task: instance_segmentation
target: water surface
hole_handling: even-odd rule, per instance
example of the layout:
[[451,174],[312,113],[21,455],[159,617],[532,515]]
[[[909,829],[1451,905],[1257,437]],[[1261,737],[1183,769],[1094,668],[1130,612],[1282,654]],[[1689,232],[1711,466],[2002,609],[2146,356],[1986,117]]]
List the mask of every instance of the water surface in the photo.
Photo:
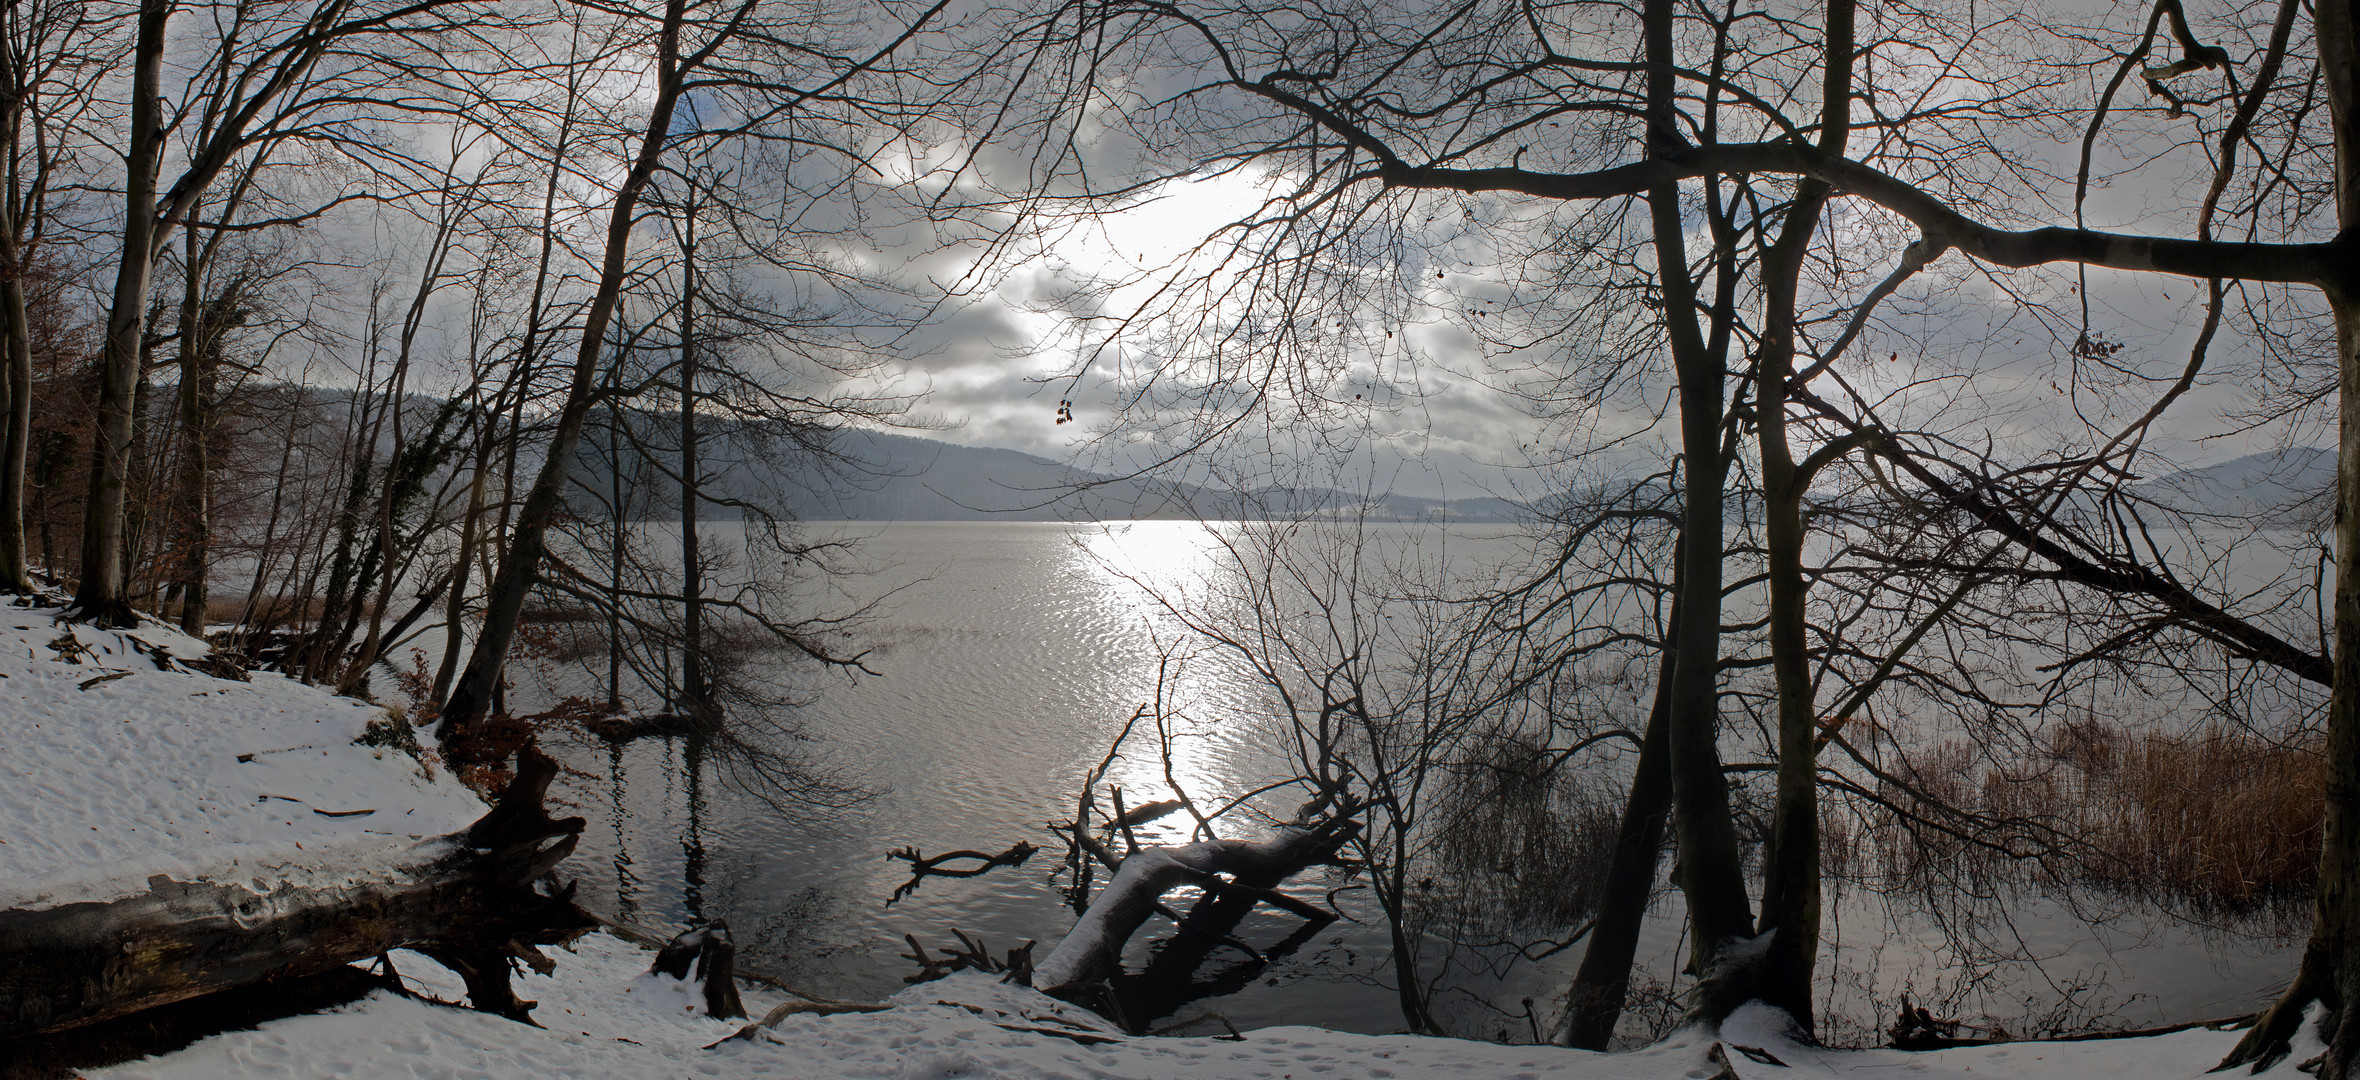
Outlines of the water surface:
[[[806,716],[825,754],[881,794],[834,821],[793,820],[737,792],[711,768],[691,777],[678,744],[648,739],[616,752],[590,743],[571,750],[566,793],[594,822],[571,866],[591,900],[651,925],[727,916],[752,966],[785,973],[811,993],[870,1000],[901,989],[908,935],[935,951],[961,929],[997,952],[1031,938],[1046,952],[1073,919],[1050,875],[1063,848],[1043,825],[1072,818],[1076,790],[1128,716],[1161,693],[1197,723],[1175,752],[1175,778],[1197,795],[1224,797],[1271,773],[1276,745],[1262,688],[1234,655],[1196,640],[1152,598],[1220,605],[1221,538],[1239,539],[1241,526],[1165,521],[1109,524],[927,522],[852,528],[890,597],[874,679],[822,678]],[[2033,898],[1987,929],[2021,947],[2026,960],[1992,969],[1959,997],[2009,1022],[2061,1009],[2125,1027],[2247,1012],[2290,973],[2294,954],[2270,934],[2189,927],[2133,907],[2095,928],[2057,903]],[[1300,1022],[1375,1033],[1400,1030],[1383,933],[1365,893],[1333,871],[1314,872],[1290,887],[1347,915],[1235,993],[1181,1011],[1217,1011],[1240,1027]],[[1950,941],[1927,912],[1850,892],[1831,898],[1825,1008],[1835,1030],[1864,1038],[1902,992],[1937,1000],[1962,986]],[[1445,565],[1514,559],[1522,545],[1509,527],[1376,525],[1381,547]],[[1044,846],[1028,865],[974,879],[934,879],[897,905],[884,902],[908,873],[885,855],[891,848],[1000,850],[1021,839]],[[1578,947],[1475,987],[1513,1014],[1528,995],[1546,1017],[1579,959]],[[1680,943],[1677,898],[1666,898],[1652,920],[1640,958],[1658,980],[1671,980]],[[1122,757],[1108,775],[1136,803],[1162,794],[1162,762],[1142,751]],[[1529,1038],[1532,1023],[1461,1002],[1450,1009],[1468,1035]],[[1289,935],[1297,920],[1264,910],[1240,934],[1264,946]],[[1163,928],[1158,920],[1131,943],[1136,965]]]

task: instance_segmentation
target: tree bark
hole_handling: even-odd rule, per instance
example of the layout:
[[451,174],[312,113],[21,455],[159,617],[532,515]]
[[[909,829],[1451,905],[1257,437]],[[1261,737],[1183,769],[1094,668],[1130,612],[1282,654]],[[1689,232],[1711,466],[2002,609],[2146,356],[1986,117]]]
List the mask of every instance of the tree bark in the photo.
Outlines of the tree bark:
[[[28,164],[23,143],[28,120],[40,131],[44,121],[31,106],[35,80],[42,69],[31,56],[11,47],[0,61],[0,146],[5,146],[5,198],[0,200],[0,399],[6,402],[6,416],[0,416],[0,591],[25,594],[37,591],[28,566],[24,515],[32,413],[31,332],[23,286],[27,268],[26,232],[38,231],[51,160],[40,138]],[[0,20],[13,40],[17,35],[14,10]]]
[[[1621,824],[1587,945],[1570,991],[1565,1046],[1602,1051],[1609,1047],[1627,997],[1630,974],[1647,905],[1652,892],[1672,800],[1668,745],[1668,721],[1673,684],[1677,674],[1677,650],[1671,647],[1681,621],[1679,582],[1675,579],[1673,606],[1656,690]],[[1680,561],[1685,543],[1675,544],[1675,565]]]
[[[1685,476],[1681,610],[1675,645],[1677,671],[1666,725],[1678,849],[1675,877],[1689,903],[1692,970],[1712,982],[1729,943],[1752,936],[1753,921],[1717,738],[1725,466],[1719,442],[1726,400],[1723,354],[1707,345],[1696,324],[1696,291],[1686,250],[1680,188],[1675,180],[1647,190],[1666,327],[1677,385]],[[1652,157],[1672,153],[1681,143],[1675,113],[1671,0],[1647,0],[1643,16],[1648,72],[1647,144]],[[1714,1022],[1743,1001],[1699,1001],[1696,1012]]]
[[2322,847],[2315,890],[2313,928],[2292,982],[2217,1068],[2251,1065],[2257,1074],[2283,1059],[2307,1009],[2313,1003],[2325,1006],[2321,1034],[2329,1049],[2315,1075],[2332,1080],[2360,1078],[2360,1010],[2349,1007],[2360,1000],[2360,866],[2360,532],[2353,515],[2360,512],[2360,303],[2338,298],[2335,302],[2340,363],[2339,512],[2336,534],[2334,681],[2329,706]]
[[[145,595],[152,608],[157,586],[149,557],[154,523],[149,501],[155,494],[160,473],[156,443],[170,441],[157,439],[153,411],[155,388],[151,376],[156,343],[143,337],[142,354],[131,400],[131,433],[127,457],[119,564],[126,603]],[[144,583],[138,580],[143,569],[149,570]]]
[[660,949],[650,967],[649,972],[696,984],[706,1007],[706,1015],[717,1018],[742,1018],[746,1016],[741,997],[734,984],[734,944],[725,921],[716,922],[682,932]]
[[22,276],[21,249],[12,236],[0,236],[5,248],[0,250],[0,318],[8,323],[0,363],[5,365],[8,413],[4,440],[0,438],[0,590],[22,594],[37,591],[28,567],[25,522],[26,485],[32,418],[32,387],[30,329]]
[[166,25],[173,5],[167,0],[142,0],[139,10],[131,84],[129,147],[126,156],[125,215],[120,253],[99,370],[99,394],[81,551],[80,577],[72,606],[76,615],[102,627],[135,627],[139,619],[129,605],[123,568],[125,491],[130,463],[134,385],[140,373],[147,299],[155,254],[157,179],[163,146],[161,80]]
[[498,804],[469,830],[418,844],[406,869],[355,881],[286,885],[260,892],[243,882],[179,882],[157,874],[144,894],[113,901],[0,912],[0,1002],[0,1039],[62,1030],[265,979],[307,975],[399,948],[414,948],[445,960],[467,978],[474,1006],[523,1021],[533,1006],[515,998],[507,980],[511,957],[546,965],[532,945],[564,943],[597,924],[571,901],[572,888],[536,888],[573,849],[584,818],[549,819],[542,799],[558,768],[552,759],[529,747],[520,756],[518,775]]
[[213,335],[203,315],[202,279],[207,258],[194,229],[186,233],[185,278],[179,316],[180,382],[177,407],[181,429],[179,492],[180,515],[178,564],[182,606],[179,623],[183,633],[203,637],[208,588],[207,562],[210,548],[210,479],[208,435],[210,404],[206,390]]
[[462,519],[444,622],[445,638],[432,693],[432,700],[438,703],[445,699],[457,670],[457,660],[464,637],[465,602],[474,550],[478,544],[480,523],[484,515],[484,491],[490,463],[489,458],[499,420],[498,411],[478,408],[482,428],[468,488],[468,503]]
[[[1763,262],[1767,326],[1758,352],[1756,425],[1763,486],[1765,541],[1769,587],[1768,634],[1775,680],[1778,751],[1772,831],[1764,862],[1763,905],[1756,933],[1771,935],[1757,992],[1765,1003],[1784,1010],[1807,1035],[1815,1030],[1810,988],[1820,939],[1821,894],[1816,715],[1808,639],[1807,582],[1803,573],[1802,503],[1822,454],[1797,464],[1788,436],[1788,382],[1794,377],[1799,274],[1831,192],[1825,181],[1801,178],[1779,237]],[[1854,27],[1853,0],[1829,0],[1824,38],[1820,149],[1840,157],[1848,140]]]
[[[2308,1005],[2325,1005],[2322,1035],[2328,1049],[2315,1074],[2325,1080],[2360,1079],[2360,980],[2360,273],[2348,265],[2324,288],[2336,323],[2340,392],[2332,682],[2327,720],[2323,838],[2314,902],[2314,927],[2291,985],[2217,1068],[2251,1064],[2257,1073],[2283,1057]],[[2339,243],[2360,232],[2360,23],[2353,0],[2316,0],[2315,34],[2334,138]]]

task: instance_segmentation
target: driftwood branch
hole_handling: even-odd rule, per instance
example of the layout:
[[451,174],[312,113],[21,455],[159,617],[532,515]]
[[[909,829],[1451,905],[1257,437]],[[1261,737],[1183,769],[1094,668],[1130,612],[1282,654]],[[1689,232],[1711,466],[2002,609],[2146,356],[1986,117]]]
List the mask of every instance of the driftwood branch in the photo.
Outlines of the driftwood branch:
[[2220,1032],[2252,1026],[2261,1014],[2257,1013],[2217,1019],[2192,1021],[2146,1028],[2015,1037],[2003,1028],[1981,1026],[1935,1017],[1925,1006],[1913,1006],[1905,994],[1896,1021],[1886,1029],[1890,1048],[1907,1051],[1923,1051],[2014,1043],[2079,1042],[2153,1037],[2201,1028]]
[[[993,854],[964,849],[947,852],[930,857],[925,856],[913,845],[888,852],[887,859],[908,861],[912,866],[910,880],[898,887],[885,904],[890,906],[917,890],[927,877],[975,877],[1001,866],[1020,866],[1038,850],[1036,846],[1021,840],[1001,853]],[[961,867],[946,866],[950,861],[973,860],[977,865]]]
[[1034,972],[1032,954],[1037,942],[1029,941],[1008,951],[1004,960],[992,957],[978,939],[971,939],[962,931],[953,929],[962,947],[944,947],[941,959],[931,957],[913,935],[905,934],[905,940],[912,950],[902,958],[918,963],[922,969],[916,974],[904,977],[905,982],[915,984],[938,979],[960,970],[974,970],[990,974],[1002,974],[1002,981],[1030,986]]

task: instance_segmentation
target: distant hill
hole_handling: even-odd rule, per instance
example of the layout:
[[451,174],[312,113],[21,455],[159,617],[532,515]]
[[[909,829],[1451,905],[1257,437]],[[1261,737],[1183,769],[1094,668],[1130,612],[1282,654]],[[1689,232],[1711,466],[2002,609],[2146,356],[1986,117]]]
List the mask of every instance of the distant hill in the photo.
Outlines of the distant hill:
[[[720,495],[763,505],[780,505],[800,520],[986,520],[1023,521],[1171,519],[1243,519],[1316,515],[1384,521],[1511,522],[1529,515],[1522,503],[1492,497],[1446,500],[1400,494],[1369,498],[1329,488],[1270,488],[1241,492],[1200,484],[1124,478],[1086,470],[1010,449],[967,447],[899,433],[849,429],[838,434],[835,449],[847,465],[823,470],[786,461],[729,462],[711,488]],[[605,491],[605,471],[587,445],[575,478],[590,491]],[[707,517],[722,519],[737,516],[726,507],[708,507]],[[660,500],[649,516],[674,514],[669,498]]]
[[2140,486],[2142,494],[2160,503],[2187,512],[2253,520],[2279,526],[2306,527],[2324,522],[2332,517],[2336,470],[2334,449],[2299,447],[2258,453],[2160,478]]
[[[1010,449],[966,446],[895,432],[847,430],[837,434],[834,448],[843,464],[823,469],[796,460],[710,461],[706,469],[720,471],[709,489],[726,498],[783,508],[800,520],[1016,521],[1293,518],[1319,516],[1377,521],[1520,522],[1545,514],[1554,498],[1537,505],[1492,496],[1456,499],[1394,494],[1369,497],[1333,488],[1262,488],[1243,492],[1199,483],[1118,477]],[[2331,515],[2336,460],[2332,449],[2299,447],[2253,454],[2139,483],[2138,492],[2162,505],[2194,514],[2259,521],[2277,527],[2311,527]],[[603,470],[587,446],[576,481],[596,491],[606,490]],[[663,518],[677,513],[667,496],[636,512]],[[708,506],[708,519],[737,517],[727,506]],[[585,441],[596,442],[596,424]]]

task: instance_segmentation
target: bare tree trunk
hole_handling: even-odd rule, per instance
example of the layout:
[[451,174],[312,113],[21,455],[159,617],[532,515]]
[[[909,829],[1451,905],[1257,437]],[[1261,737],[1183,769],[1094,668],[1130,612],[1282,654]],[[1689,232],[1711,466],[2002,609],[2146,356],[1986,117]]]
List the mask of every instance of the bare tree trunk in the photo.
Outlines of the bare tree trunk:
[[606,339],[627,270],[631,231],[640,196],[659,164],[671,134],[672,117],[682,90],[678,37],[686,16],[686,0],[668,0],[658,46],[658,68],[654,96],[637,155],[615,196],[598,284],[586,311],[571,382],[541,468],[520,509],[497,573],[486,592],[484,626],[464,672],[442,709],[437,735],[446,743],[485,716],[526,601],[537,580],[546,545],[546,533],[555,518],[584,424],[594,400]]
[[44,451],[40,466],[41,478],[38,482],[28,481],[28,485],[34,488],[35,513],[38,520],[45,574],[53,582],[61,580],[51,517],[50,491],[54,485],[59,465],[57,458],[61,451],[54,440],[45,440]]
[[[2314,926],[2293,982],[2217,1068],[2251,1063],[2256,1073],[2283,1058],[2309,1004],[2325,1005],[2322,1035],[2328,1049],[2315,1074],[2325,1080],[2360,1079],[2360,965],[2360,274],[2347,265],[2342,279],[2325,289],[2337,328],[2340,406],[2331,697],[2328,707],[2323,838],[2314,901]],[[2353,0],[2318,0],[2313,8],[2320,68],[2327,91],[2334,137],[2338,223],[2347,238],[2360,226],[2360,16]]]
[[99,369],[99,393],[82,542],[81,573],[72,607],[76,615],[102,627],[133,627],[139,622],[128,601],[124,571],[125,491],[130,461],[135,384],[140,374],[147,299],[155,252],[157,178],[162,150],[161,69],[171,0],[141,0],[131,82],[130,135],[126,157],[125,214],[120,255]]
[[24,515],[32,415],[31,328],[24,288],[27,255],[22,234],[32,220],[37,196],[28,198],[21,157],[25,115],[23,77],[11,56],[6,74],[13,101],[0,105],[6,112],[6,128],[0,135],[7,142],[7,204],[0,207],[0,366],[0,397],[6,401],[5,429],[0,434],[0,591],[25,594],[36,590],[27,565]]
[[[217,230],[200,243],[198,230],[191,228],[185,233],[184,284],[178,321],[180,364],[178,406],[180,453],[176,498],[178,547],[174,580],[182,598],[180,628],[193,636],[202,636],[209,599],[209,564],[212,553],[212,477],[211,447],[216,388],[224,341],[231,327],[242,322],[250,278],[244,273],[233,274],[218,296],[206,297],[206,282],[224,233]],[[236,213],[250,188],[259,160],[239,174],[218,214],[224,221]]]
[[497,412],[486,410],[483,417],[484,426],[469,486],[469,502],[462,521],[445,621],[445,640],[433,690],[433,700],[439,703],[446,699],[457,668],[457,658],[464,635],[463,615],[474,549],[479,542],[479,531],[484,512],[484,490],[498,419]]
[[0,440],[0,590],[22,594],[36,591],[27,563],[24,511],[32,417],[32,383],[30,329],[21,273],[21,250],[5,225],[0,225],[0,320],[6,320],[6,334],[0,341],[0,364],[4,364],[7,407],[5,438]]
[[200,308],[204,259],[195,229],[186,232],[185,279],[179,318],[180,358],[179,416],[182,441],[179,482],[180,525],[179,582],[182,599],[180,629],[193,636],[202,636],[205,620],[210,532],[210,517],[207,402],[203,387],[206,379],[208,342],[200,340]]
[[[1681,617],[1678,581],[1675,577],[1673,603],[1657,685],[1620,828],[1583,958],[1569,993],[1568,1026],[1564,1041],[1567,1046],[1604,1051],[1610,1044],[1627,997],[1630,973],[1656,872],[1672,800],[1668,745],[1668,722],[1673,685],[1677,675],[1677,652],[1670,644],[1677,639]],[[1675,565],[1681,560],[1685,543],[1675,543]]]
[[[2336,543],[2334,678],[2329,706],[2323,839],[2314,898],[2314,926],[2292,983],[2219,1066],[2223,1069],[2250,1063],[2258,1073],[2284,1058],[2310,1004],[2324,1005],[2321,1036],[2329,1048],[2316,1076],[2344,1080],[2360,1077],[2360,978],[2360,296],[2331,296],[2338,332],[2341,392]],[[2340,7],[2348,18],[2351,0],[2323,0],[2320,6],[2321,37],[2326,38],[2328,8]],[[2347,157],[2338,164],[2347,178],[2354,163]],[[2348,112],[2338,117],[2340,124],[2352,121]]]
[[1801,509],[1810,471],[1797,466],[1787,438],[1785,382],[1792,374],[1794,274],[1828,192],[1825,185],[1806,179],[1789,214],[1786,230],[1768,260],[1770,332],[1759,352],[1756,417],[1762,479],[1769,594],[1768,633],[1774,675],[1778,746],[1772,830],[1764,861],[1763,903],[1758,932],[1772,935],[1756,991],[1764,1001],[1785,1010],[1806,1033],[1814,1030],[1809,987],[1819,940],[1821,897],[1814,688],[1809,668],[1807,585],[1801,568],[1804,537]]
[[695,304],[697,297],[697,209],[692,189],[683,217],[681,249],[682,265],[680,308],[680,397],[682,572],[683,613],[682,688],[686,701],[682,710],[701,731],[715,722],[712,695],[704,668],[704,631],[699,526],[701,489],[696,411],[697,352],[695,334]]
[[[1772,833],[1765,859],[1763,906],[1757,932],[1771,935],[1758,988],[1762,1001],[1783,1009],[1806,1034],[1814,1030],[1811,986],[1820,937],[1822,895],[1814,683],[1810,670],[1802,505],[1815,471],[1845,444],[1834,444],[1798,465],[1788,437],[1788,383],[1794,374],[1798,288],[1802,265],[1831,191],[1823,180],[1800,179],[1780,235],[1763,263],[1767,326],[1758,353],[1755,412],[1762,477],[1769,594],[1768,633],[1776,691],[1778,752]],[[1854,23],[1853,0],[1829,0],[1823,44],[1823,99],[1819,146],[1830,155],[1842,156],[1848,138]]]
[[[0,430],[0,591],[24,594],[36,591],[27,565],[24,517],[31,422],[31,334],[22,278],[27,271],[24,232],[36,226],[40,188],[46,187],[47,157],[36,152],[31,176],[27,176],[23,143],[30,103],[28,82],[37,67],[11,48],[3,63],[0,136],[6,152],[6,205],[0,205],[0,366],[0,399],[6,402]],[[0,28],[13,42],[19,10],[0,13]]]
[[[1677,382],[1685,472],[1681,617],[1674,645],[1677,673],[1666,723],[1678,847],[1675,877],[1689,903],[1692,968],[1711,988],[1728,944],[1752,936],[1753,920],[1718,746],[1720,633],[1725,465],[1719,439],[1726,400],[1722,352],[1708,347],[1696,324],[1696,292],[1685,244],[1686,223],[1678,183],[1664,183],[1648,191],[1659,284]],[[1651,155],[1661,156],[1681,145],[1675,108],[1671,0],[1647,0],[1643,16],[1648,73],[1647,139]],[[1745,1000],[1699,999],[1697,1014],[1714,1022]]]
[[154,352],[152,345],[143,345],[140,369],[132,399],[132,423],[124,490],[125,504],[122,519],[121,571],[124,597],[127,603],[146,597],[152,602],[155,588],[152,558],[147,558],[155,523],[149,507],[162,471],[155,456],[154,386],[149,374]]

